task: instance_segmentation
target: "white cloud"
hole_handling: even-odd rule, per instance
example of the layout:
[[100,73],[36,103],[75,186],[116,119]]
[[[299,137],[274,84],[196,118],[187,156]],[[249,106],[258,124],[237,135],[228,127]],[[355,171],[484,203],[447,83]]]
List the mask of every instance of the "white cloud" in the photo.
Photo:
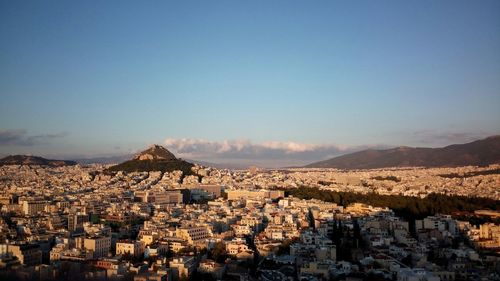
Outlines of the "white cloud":
[[270,141],[259,143],[254,143],[248,140],[234,140],[212,141],[201,139],[185,139],[187,138],[175,139],[170,138],[165,140],[164,144],[168,149],[181,158],[219,162],[260,163],[276,163],[276,165],[286,165],[286,163],[293,163],[294,165],[298,163],[307,163],[322,160],[362,149],[366,147],[348,147],[331,144],[312,144],[287,141]]

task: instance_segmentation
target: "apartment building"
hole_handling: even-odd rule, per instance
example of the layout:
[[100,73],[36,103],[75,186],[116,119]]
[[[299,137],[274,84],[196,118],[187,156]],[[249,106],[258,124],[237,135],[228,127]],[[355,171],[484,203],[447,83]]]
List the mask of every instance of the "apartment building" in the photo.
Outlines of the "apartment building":
[[205,244],[205,240],[213,236],[210,230],[207,226],[188,226],[186,227],[182,227],[177,229],[176,232],[176,236],[184,240],[190,245],[198,246],[202,246]]
[[144,242],[140,241],[130,240],[122,240],[116,243],[116,255],[121,255],[128,254],[137,257],[139,257],[143,255],[145,250],[145,246]]
[[33,244],[10,245],[8,244],[0,244],[0,255],[11,254],[19,260],[21,264],[31,266],[29,265],[34,265],[41,264],[42,260],[42,252],[39,245]]

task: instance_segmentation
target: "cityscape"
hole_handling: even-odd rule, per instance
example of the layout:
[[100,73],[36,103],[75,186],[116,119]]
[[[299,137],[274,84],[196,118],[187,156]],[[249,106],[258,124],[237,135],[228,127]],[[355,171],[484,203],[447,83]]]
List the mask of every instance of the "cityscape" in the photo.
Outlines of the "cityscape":
[[[0,167],[2,185],[1,264],[4,269],[4,278],[39,280],[78,278],[85,280],[393,280],[492,280],[498,277],[498,257],[500,246],[500,213],[498,209],[500,198],[500,165],[496,164],[485,167],[425,168],[419,167],[345,171],[336,169],[308,168],[227,170],[194,165],[186,171],[180,163],[184,163],[162,146],[154,145],[137,155],[127,167],[138,171],[114,171],[113,166],[99,164],[83,165],[68,163],[61,166],[11,164]],[[390,200],[425,200],[440,195],[431,204],[449,204],[450,213],[427,211],[423,201],[414,214],[410,204],[392,207]],[[349,195],[388,196],[373,205],[362,202],[367,199],[359,196],[359,202],[348,202]],[[328,192],[345,197],[341,205]],[[161,166],[164,160],[177,167]],[[142,161],[150,165],[136,164]]]
[[500,280],[500,28],[500,1],[491,1],[218,1],[173,2],[93,1],[0,1],[0,246],[0,281],[219,281],[466,281]]

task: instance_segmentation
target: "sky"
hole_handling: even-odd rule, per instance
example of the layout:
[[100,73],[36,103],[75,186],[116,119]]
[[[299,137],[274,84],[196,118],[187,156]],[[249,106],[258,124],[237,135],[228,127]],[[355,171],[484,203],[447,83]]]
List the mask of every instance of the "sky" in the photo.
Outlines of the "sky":
[[0,1],[0,155],[23,153],[62,158],[109,156],[134,153],[153,143],[162,144],[180,156],[204,161],[282,165],[310,162],[369,147],[387,147],[400,145],[434,147],[466,142],[500,133],[500,1],[292,1]]

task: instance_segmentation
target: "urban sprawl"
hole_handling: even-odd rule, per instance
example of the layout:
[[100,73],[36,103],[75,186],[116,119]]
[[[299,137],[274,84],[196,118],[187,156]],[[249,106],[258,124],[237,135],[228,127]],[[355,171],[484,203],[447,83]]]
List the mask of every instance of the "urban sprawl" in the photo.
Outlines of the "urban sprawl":
[[161,172],[104,173],[105,165],[54,167],[14,165],[0,167],[0,280],[123,280],[148,281],[207,280],[360,280],[436,281],[443,280],[500,280],[500,212],[492,210],[478,210],[473,214],[489,220],[477,224],[458,219],[451,214],[435,214],[409,221],[388,208],[355,202],[345,206],[316,199],[304,199],[290,196],[287,191],[306,187],[337,192],[409,196],[420,199],[432,194],[500,199],[500,174],[486,171],[498,170],[500,166],[445,168],[409,168],[345,171],[329,169],[227,170],[195,166],[190,176],[181,171]]

